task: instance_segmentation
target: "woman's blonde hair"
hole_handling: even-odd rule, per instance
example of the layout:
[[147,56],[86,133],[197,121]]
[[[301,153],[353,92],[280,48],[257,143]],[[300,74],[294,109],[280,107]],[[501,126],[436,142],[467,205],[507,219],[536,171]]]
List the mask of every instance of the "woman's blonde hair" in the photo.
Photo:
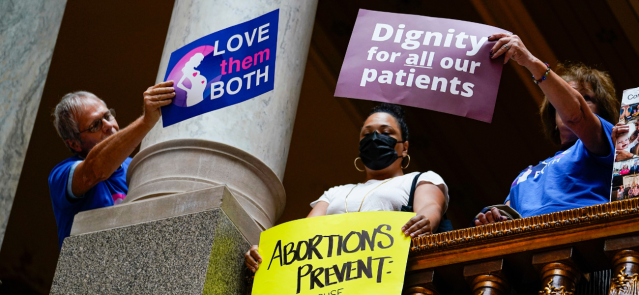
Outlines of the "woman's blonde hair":
[[[590,85],[595,95],[591,100],[597,107],[597,115],[612,124],[616,124],[619,119],[620,103],[616,98],[616,92],[610,75],[606,72],[594,69],[581,63],[571,64],[563,64],[559,63],[557,67],[556,73],[563,79],[568,82],[575,81],[581,86]],[[544,133],[554,144],[561,144],[559,132],[556,126],[556,122],[555,117],[556,111],[546,98],[541,106],[540,111]]]

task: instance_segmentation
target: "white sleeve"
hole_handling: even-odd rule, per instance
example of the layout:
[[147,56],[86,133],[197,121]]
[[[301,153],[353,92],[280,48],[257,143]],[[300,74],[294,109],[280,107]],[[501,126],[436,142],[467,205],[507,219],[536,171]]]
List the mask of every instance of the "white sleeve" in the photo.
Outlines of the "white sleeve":
[[319,201],[323,201],[328,203],[329,204],[333,201],[336,191],[340,191],[346,185],[341,185],[343,186],[337,186],[333,187],[326,191],[324,193],[320,198],[310,204],[311,206],[312,207],[316,207],[315,206]]
[[73,194],[72,189],[72,185],[73,177],[75,169],[81,161],[77,161],[72,165],[70,169],[68,178],[67,183],[67,187],[66,191],[69,197],[73,199],[78,199],[82,197],[83,196],[80,196],[78,197]]
[[320,201],[322,201],[326,202],[330,204],[331,201],[329,197],[330,193],[330,188],[329,190],[324,192],[324,193],[320,198],[316,200],[311,203],[310,204],[311,207],[314,208],[316,204]]
[[447,210],[449,201],[448,188],[442,177],[436,173],[432,171],[427,171],[429,172],[425,172],[419,177],[417,185],[419,185],[423,183],[430,183],[436,186],[441,190],[445,197],[445,199],[444,214]]

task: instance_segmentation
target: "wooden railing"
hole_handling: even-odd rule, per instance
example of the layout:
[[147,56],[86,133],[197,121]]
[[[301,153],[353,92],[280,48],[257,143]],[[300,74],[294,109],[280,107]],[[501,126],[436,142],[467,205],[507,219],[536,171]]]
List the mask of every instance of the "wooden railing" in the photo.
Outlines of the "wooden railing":
[[[598,205],[448,232],[413,239],[407,269],[404,294],[414,295],[429,294],[478,294],[509,294],[513,288],[517,294],[576,294],[585,292],[578,289],[587,281],[605,280],[607,294],[639,294],[639,199],[631,199]],[[594,275],[612,269],[612,279]],[[595,294],[602,294],[591,290]]]

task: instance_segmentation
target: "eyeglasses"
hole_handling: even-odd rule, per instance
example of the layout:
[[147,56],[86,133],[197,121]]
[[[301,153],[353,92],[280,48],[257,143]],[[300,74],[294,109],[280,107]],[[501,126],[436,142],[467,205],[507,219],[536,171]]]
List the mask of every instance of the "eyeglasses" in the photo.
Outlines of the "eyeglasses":
[[88,128],[84,130],[79,132],[80,133],[86,132],[87,131],[91,133],[93,133],[97,132],[102,129],[103,125],[103,121],[105,120],[110,122],[111,121],[115,118],[116,114],[115,110],[113,109],[109,109],[108,111],[104,113],[103,117],[94,121]]

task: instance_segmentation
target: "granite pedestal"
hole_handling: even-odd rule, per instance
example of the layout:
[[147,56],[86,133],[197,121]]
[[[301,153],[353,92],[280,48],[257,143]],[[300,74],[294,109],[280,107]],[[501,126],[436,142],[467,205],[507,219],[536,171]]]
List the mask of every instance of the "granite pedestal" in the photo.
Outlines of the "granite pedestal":
[[227,187],[223,185],[197,191],[167,196],[111,207],[82,212],[76,216],[72,233],[64,242],[50,294],[246,294],[249,272],[244,265],[244,254],[251,245],[258,242],[260,230],[257,225],[242,208]]

